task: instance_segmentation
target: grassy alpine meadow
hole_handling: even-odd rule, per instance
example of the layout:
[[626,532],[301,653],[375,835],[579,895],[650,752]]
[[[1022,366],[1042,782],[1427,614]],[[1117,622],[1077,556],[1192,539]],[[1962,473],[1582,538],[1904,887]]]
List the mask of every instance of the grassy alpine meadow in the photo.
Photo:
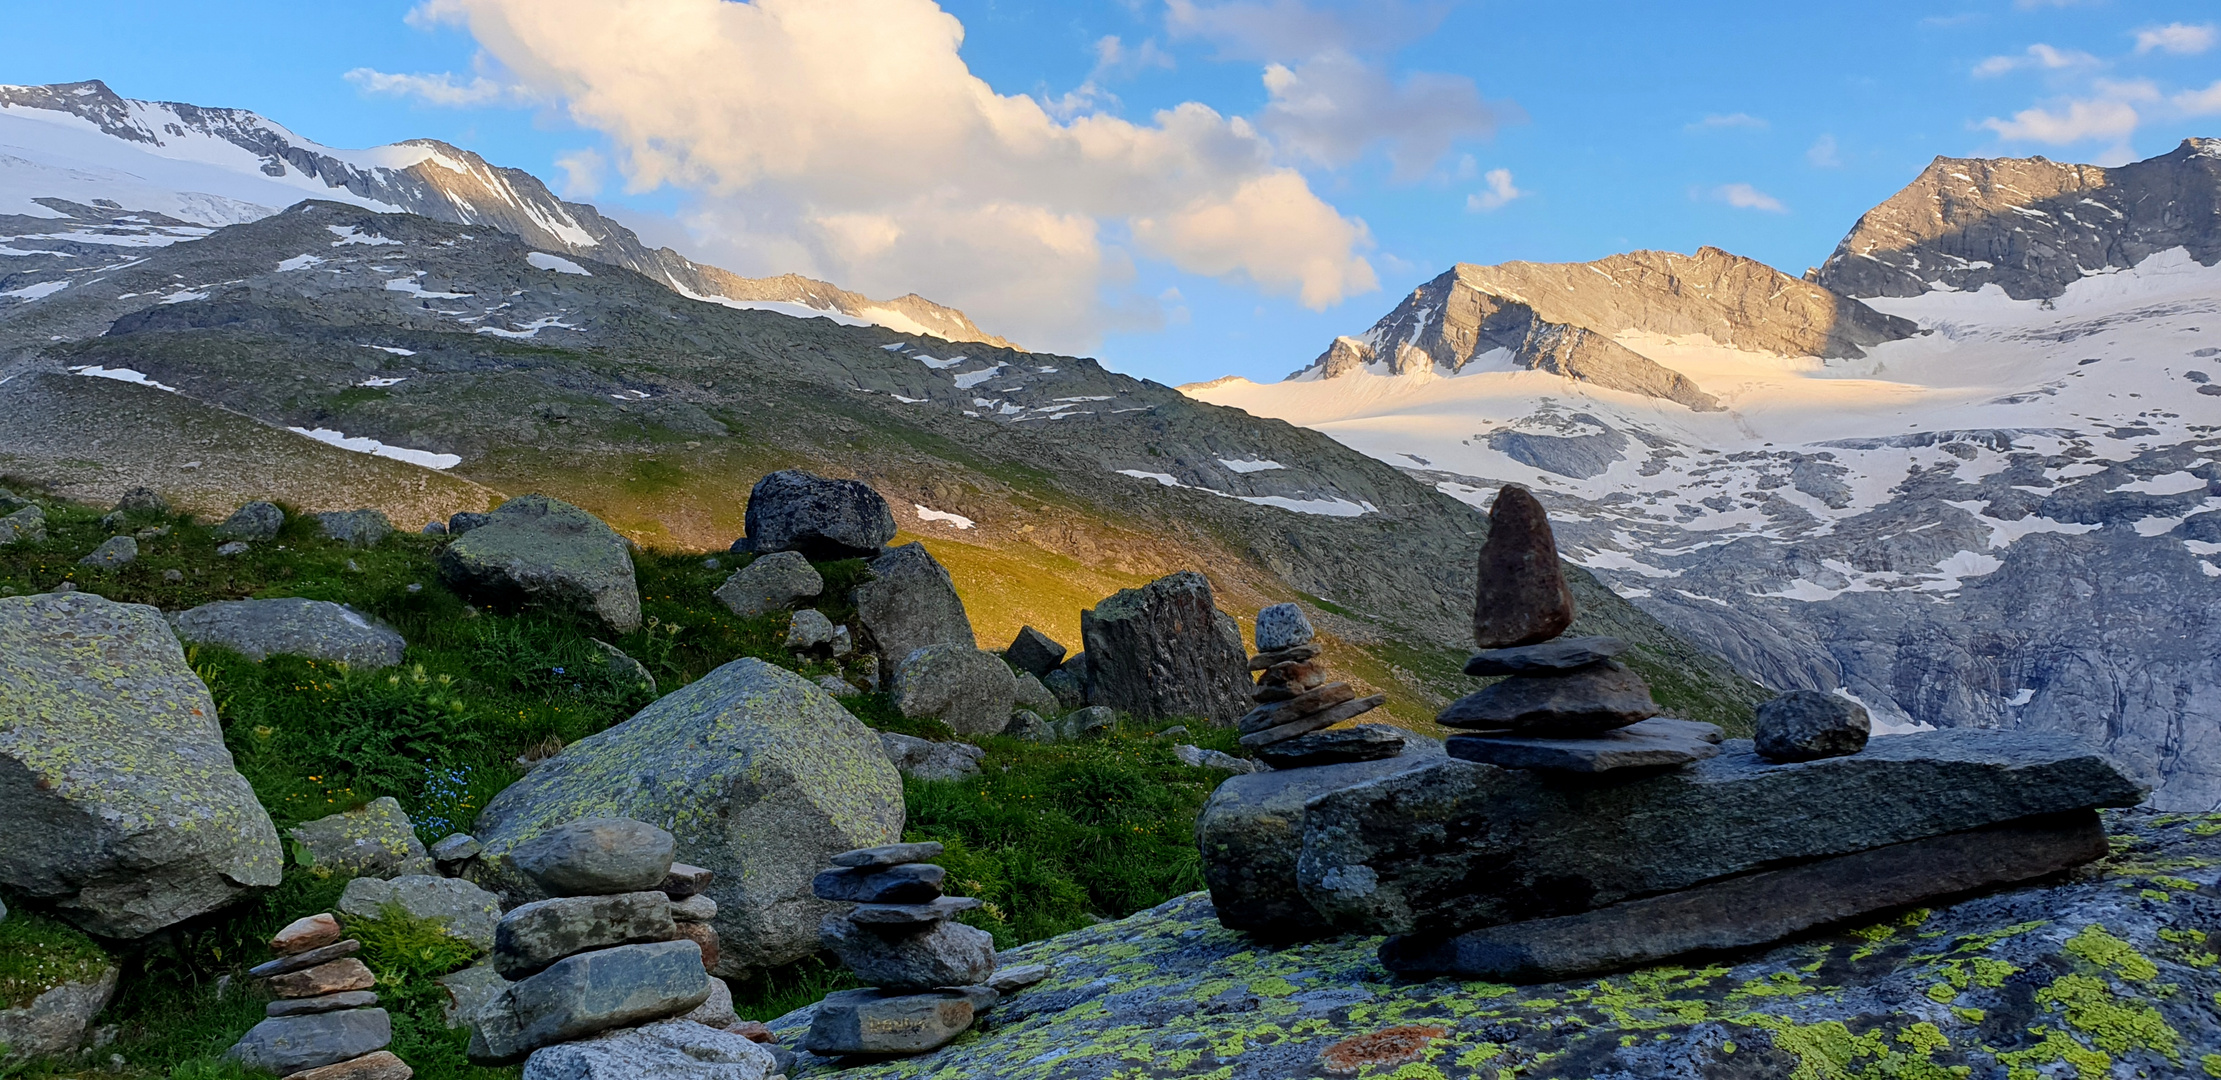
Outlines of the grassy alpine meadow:
[[[520,764],[620,722],[656,699],[737,658],[754,657],[810,676],[859,673],[785,650],[786,616],[734,617],[710,593],[749,556],[646,550],[634,555],[644,626],[622,637],[562,615],[477,609],[441,585],[433,561],[443,538],[399,531],[372,547],[352,548],[323,537],[313,516],[291,514],[277,537],[225,558],[211,526],[180,515],[139,513],[117,522],[98,509],[33,494],[46,514],[47,539],[0,547],[0,597],[72,588],[172,612],[217,600],[297,596],[345,603],[396,628],[409,642],[402,665],[372,672],[288,656],[257,663],[222,648],[188,647],[188,661],[209,687],[233,758],[280,829],[392,795],[427,844],[470,826],[484,802],[522,774]],[[1006,948],[1126,915],[1203,886],[1192,822],[1223,774],[1184,766],[1170,752],[1178,741],[1239,753],[1233,732],[1197,723],[1176,739],[1154,734],[1175,722],[1129,723],[1086,743],[1045,744],[987,736],[982,774],[954,781],[905,780],[906,839],[944,842],[949,891],[985,902],[964,917]],[[346,879],[290,859],[282,885],[232,907],[135,943],[97,942],[12,897],[0,931],[0,1009],[24,1003],[41,988],[117,965],[122,973],[116,1000],[95,1023],[102,1045],[83,1060],[0,1064],[0,1080],[90,1075],[216,1080],[244,1075],[218,1055],[263,1016],[264,992],[243,970],[270,957],[265,941],[291,919],[332,908]],[[444,990],[431,980],[471,962],[432,927],[398,917],[358,932],[396,1031],[392,1048],[426,1080],[513,1078],[519,1069],[473,1066],[463,1056],[468,1034],[443,1024]],[[766,1020],[854,982],[838,967],[815,958],[732,986],[742,1016]],[[904,719],[886,695],[857,692],[841,702],[871,727],[942,740],[955,737],[940,723]],[[854,615],[848,591],[868,573],[861,559],[817,564],[827,586],[819,609],[838,623]],[[138,536],[138,559],[114,570],[83,567],[77,560],[115,534]],[[654,687],[607,654],[603,641],[645,666]]]

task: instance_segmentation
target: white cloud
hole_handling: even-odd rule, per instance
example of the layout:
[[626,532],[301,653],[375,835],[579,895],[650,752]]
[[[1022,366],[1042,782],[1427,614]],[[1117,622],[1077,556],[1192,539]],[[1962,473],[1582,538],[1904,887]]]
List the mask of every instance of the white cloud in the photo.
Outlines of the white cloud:
[[1330,52],[1288,66],[1277,62],[1267,65],[1262,78],[1270,98],[1257,123],[1288,155],[1331,167],[1347,166],[1376,144],[1384,149],[1399,179],[1411,180],[1429,171],[1457,140],[1491,135],[1497,126],[1499,109],[1484,102],[1471,78],[1418,72],[1394,83],[1382,69],[1344,53]]
[[2190,90],[2177,93],[2169,100],[2178,111],[2191,116],[2203,116],[2221,114],[2221,80],[2217,80],[2202,90]]
[[1787,213],[1787,208],[1780,200],[1759,190],[1747,183],[1738,182],[1719,186],[1711,190],[1710,194],[1713,199],[1739,209],[1751,209],[1771,213]]
[[1839,156],[1838,142],[1832,134],[1822,134],[1807,150],[1805,156],[1809,165],[1816,168],[1840,168],[1843,164]]
[[1090,76],[1090,81],[1110,75],[1128,75],[1145,68],[1173,69],[1176,65],[1175,58],[1159,48],[1154,39],[1145,39],[1139,46],[1128,46],[1118,35],[1108,35],[1099,39],[1094,46],[1096,65]]
[[1685,125],[1685,130],[1696,131],[1742,128],[1763,130],[1770,126],[1766,120],[1741,112],[1730,114],[1716,114],[1708,115],[1701,120]]
[[1993,56],[1982,61],[1971,70],[1975,77],[1992,77],[2022,69],[2060,70],[2100,66],[2103,62],[2089,53],[2076,50],[2062,50],[2046,44],[2039,43],[2029,46],[2022,54]]
[[1495,210],[1529,193],[1514,186],[1512,174],[1508,169],[1499,168],[1488,171],[1485,175],[1486,190],[1468,195],[1467,211],[1482,212]]
[[565,173],[558,187],[565,197],[583,199],[596,195],[601,191],[608,162],[604,155],[589,148],[560,154],[555,159],[555,164]]
[[2193,55],[2203,53],[2212,47],[2217,39],[2217,27],[2212,24],[2193,25],[2181,23],[2174,23],[2165,26],[2141,30],[2136,33],[2136,52],[2140,55],[2156,50],[2179,55]]
[[812,272],[874,295],[916,291],[964,309],[985,327],[1038,347],[1085,349],[1114,316],[1103,294],[1132,275],[1124,243],[1188,272],[1246,280],[1268,292],[1293,293],[1314,309],[1376,287],[1368,230],[1321,199],[1251,123],[1191,102],[1158,112],[1143,124],[1093,111],[1059,120],[1032,97],[1000,94],[970,71],[959,53],[964,27],[928,0],[659,0],[618,4],[595,0],[428,0],[423,17],[465,24],[495,62],[610,140],[615,165],[634,191],[672,183],[696,200],[685,219],[703,256],[744,273]]
[[463,84],[453,73],[423,74],[384,73],[364,67],[347,71],[343,77],[366,93],[385,96],[418,98],[431,105],[447,107],[468,107],[504,103],[515,98],[517,88],[498,83],[481,75]]
[[2003,140],[2061,145],[2093,140],[2110,141],[2117,145],[2110,156],[2119,158],[2126,154],[2126,142],[2142,121],[2136,105],[2159,99],[2157,88],[2147,81],[2114,82],[2100,79],[2094,83],[2095,97],[2065,100],[2049,108],[2031,108],[2015,113],[2010,119],[1986,118],[1979,126],[1992,130]]

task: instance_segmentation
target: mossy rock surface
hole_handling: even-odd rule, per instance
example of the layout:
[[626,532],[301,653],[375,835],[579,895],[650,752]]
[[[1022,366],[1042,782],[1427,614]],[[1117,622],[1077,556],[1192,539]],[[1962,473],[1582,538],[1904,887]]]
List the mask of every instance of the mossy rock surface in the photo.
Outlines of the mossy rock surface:
[[[1397,983],[1375,960],[1380,938],[1348,936],[1274,950],[1220,926],[1206,893],[1191,894],[1127,918],[1017,948],[1000,957],[1002,965],[1049,964],[1048,981],[1014,995],[948,1048],[926,1055],[837,1071],[850,1080],[992,1076],[1007,1080],[1135,1080],[1162,1077],[1274,1080],[1296,1077],[1497,1078],[1682,1077],[1818,1080],[1885,1078],[2004,1080],[2221,1074],[2221,818],[2107,813],[2115,854],[2055,885],[1996,893],[1934,910],[1918,910],[1697,967],[1663,967],[1592,980],[1519,987],[1449,980]],[[811,1016],[806,1008],[771,1022],[784,1043],[798,1046]],[[791,1076],[832,1076],[835,1063],[804,1055]]]

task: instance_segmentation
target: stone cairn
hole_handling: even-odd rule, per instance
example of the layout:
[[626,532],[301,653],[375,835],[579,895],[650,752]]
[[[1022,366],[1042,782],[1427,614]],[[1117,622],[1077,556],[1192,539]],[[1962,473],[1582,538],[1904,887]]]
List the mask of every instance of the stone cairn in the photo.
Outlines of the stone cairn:
[[816,897],[856,904],[849,912],[827,916],[820,925],[821,943],[870,988],[829,994],[816,1009],[805,1043],[810,1052],[823,1056],[917,1054],[939,1049],[971,1027],[977,1016],[1010,994],[1047,976],[1047,969],[1038,965],[998,971],[990,934],[951,920],[955,914],[981,906],[976,898],[942,896],[943,867],[926,862],[944,851],[939,842],[917,842],[853,850],[833,857],[834,866],[819,873],[812,883]]
[[1403,752],[1404,738],[1394,727],[1368,724],[1340,730],[1325,730],[1384,704],[1384,694],[1360,698],[1347,682],[1328,682],[1313,628],[1297,604],[1285,603],[1264,608],[1258,615],[1254,637],[1259,653],[1249,660],[1249,669],[1260,673],[1249,695],[1258,705],[1238,721],[1241,743],[1274,769],[1284,769],[1395,757]]
[[1454,702],[1436,717],[1440,725],[1469,732],[1449,738],[1445,747],[1450,756],[1506,767],[1585,773],[1684,765],[1717,755],[1723,732],[1714,725],[1658,717],[1660,712],[1642,676],[1613,658],[1628,648],[1626,640],[1607,636],[1560,637],[1576,617],[1575,601],[1565,581],[1546,512],[1527,488],[1505,485],[1490,512],[1490,532],[1480,554],[1474,618],[1474,637],[1481,650],[1463,668],[1468,675],[1509,677]]
[[409,1080],[414,1070],[385,1048],[391,1041],[390,1019],[373,990],[376,980],[369,968],[354,955],[362,948],[359,939],[345,939],[335,914],[323,913],[298,919],[281,930],[269,943],[278,958],[251,969],[248,975],[264,979],[276,998],[266,1006],[266,1016],[225,1055],[250,1068],[281,1074],[289,1080]]

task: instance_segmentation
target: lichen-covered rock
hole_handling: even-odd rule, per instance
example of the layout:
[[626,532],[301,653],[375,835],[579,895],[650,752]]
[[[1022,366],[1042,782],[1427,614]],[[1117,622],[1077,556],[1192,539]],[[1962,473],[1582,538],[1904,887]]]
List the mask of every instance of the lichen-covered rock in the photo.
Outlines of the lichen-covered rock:
[[502,913],[498,897],[466,880],[425,875],[410,875],[392,879],[356,878],[347,884],[336,907],[345,924],[351,928],[362,922],[375,922],[383,916],[386,904],[396,904],[413,917],[440,921],[447,935],[470,944],[478,953],[492,949],[496,928]]
[[1045,715],[1054,715],[1060,711],[1058,699],[1039,679],[1029,672],[1020,672],[1012,683],[1014,708],[1028,710]]
[[593,896],[655,889],[667,876],[674,860],[675,840],[667,830],[630,818],[598,816],[563,823],[517,843],[509,852],[510,861],[546,893],[553,896]]
[[259,662],[271,655],[292,655],[342,663],[367,670],[400,664],[406,643],[400,634],[345,605],[300,597],[213,602],[168,616],[180,637],[188,642],[223,646]]
[[434,873],[434,864],[398,802],[390,796],[376,799],[362,807],[306,822],[287,831],[312,864],[343,876],[389,878],[406,875],[428,875]]
[[112,602],[84,592],[0,598],[0,785],[0,883],[24,897],[50,902],[67,920],[103,936],[135,938],[227,905],[253,888],[275,886],[279,881],[284,857],[275,828],[225,748],[210,693],[188,665],[175,636],[156,608]]
[[759,556],[732,574],[712,594],[736,615],[744,618],[787,609],[797,602],[819,596],[823,590],[823,578],[801,552],[781,551]]
[[108,538],[79,560],[80,565],[104,569],[111,569],[125,565],[135,560],[138,554],[138,546],[134,536],[120,535]]
[[[1397,1074],[1454,1080],[1704,1077],[1714,1080],[1778,1080],[1783,1077],[2189,1077],[2221,1058],[2221,1029],[2211,1012],[2221,975],[2209,929],[2221,923],[2221,819],[2127,811],[2107,814],[2116,854],[2061,885],[2011,890],[1933,910],[1920,910],[1703,966],[1656,967],[1626,975],[1517,987],[1459,980],[1395,981],[1376,961],[1380,938],[1344,936],[1279,950],[1221,926],[1207,897],[1195,893],[1125,919],[1019,947],[1003,955],[1003,964],[1050,963],[1051,977],[995,1006],[992,1029],[932,1054],[843,1068],[830,1059],[803,1054],[789,1076],[871,1080],[987,1075],[1005,1080],[1094,1080],[1137,1075],[1266,1080],[1330,1074],[1327,1065],[1372,1061],[1371,1077]],[[799,1046],[815,1012],[807,1007],[770,1022],[783,1043]]]
[[536,493],[511,499],[495,510],[485,523],[452,540],[438,555],[439,574],[451,588],[477,601],[505,606],[530,605],[594,616],[619,633],[630,632],[640,625],[640,603],[628,541],[598,519],[576,506]]
[[976,745],[962,742],[939,742],[891,732],[880,732],[879,737],[890,760],[902,774],[918,779],[935,780],[951,780],[979,774],[985,751]]
[[382,511],[370,509],[316,513],[320,531],[324,536],[352,547],[371,547],[382,541],[394,531],[391,522]]
[[670,899],[660,892],[644,891],[610,895],[557,897],[520,905],[505,914],[497,927],[493,955],[496,970],[511,980],[522,979],[560,959],[583,952],[618,945],[671,940],[675,935]]
[[1145,719],[1199,715],[1220,726],[1230,726],[1250,709],[1248,659],[1237,623],[1215,607],[1210,583],[1200,572],[1182,571],[1113,595],[1082,615],[1082,631],[1089,675],[1087,693],[1089,702]]
[[31,543],[42,542],[46,537],[44,510],[36,505],[25,505],[0,518],[0,546],[21,542]]
[[274,538],[283,526],[286,516],[281,508],[269,501],[254,501],[243,505],[213,530],[215,535],[226,540],[261,541]]
[[785,644],[788,649],[804,650],[832,645],[836,627],[825,615],[814,609],[802,609],[793,614]]
[[1010,669],[1001,658],[966,643],[952,642],[921,647],[905,657],[896,671],[892,688],[896,706],[907,718],[940,720],[959,735],[997,734],[1006,726],[1013,709],[1015,685]]
[[538,895],[511,857],[519,845],[550,828],[587,816],[626,817],[654,824],[674,834],[680,860],[715,871],[707,892],[717,904],[716,926],[725,944],[719,974],[737,975],[802,958],[817,949],[817,922],[834,907],[809,894],[810,880],[834,853],[898,840],[904,818],[901,780],[875,733],[845,711],[829,694],[793,673],[750,658],[726,664],[606,731],[575,742],[488,802],[475,827],[485,849],[479,860],[481,876],[518,895]]
[[119,971],[109,963],[88,976],[70,977],[37,993],[31,1000],[15,1006],[4,996],[0,996],[0,1067],[38,1057],[58,1057],[75,1052],[83,1043],[89,1025],[114,997]]
[[469,1051],[471,1058],[487,1061],[513,1060],[537,1048],[577,1039],[603,1031],[685,1014],[706,1001],[711,983],[703,968],[701,951],[693,941],[682,940],[620,946],[574,955],[509,986],[479,1011]]
[[386,1010],[373,1008],[268,1018],[255,1025],[224,1055],[245,1067],[282,1076],[354,1058],[385,1048],[391,1041],[391,1021]]
[[752,488],[745,514],[746,542],[757,553],[796,551],[823,560],[875,555],[898,531],[887,501],[861,481],[823,478],[802,470],[785,470],[766,475]]
[[973,626],[947,572],[920,543],[911,543],[889,551],[868,564],[873,577],[852,592],[858,623],[872,652],[879,658],[881,670],[890,673],[919,647],[952,642],[977,647]]
[[777,1071],[773,1052],[743,1036],[681,1018],[605,1034],[534,1051],[523,1068],[524,1080],[761,1080]]

